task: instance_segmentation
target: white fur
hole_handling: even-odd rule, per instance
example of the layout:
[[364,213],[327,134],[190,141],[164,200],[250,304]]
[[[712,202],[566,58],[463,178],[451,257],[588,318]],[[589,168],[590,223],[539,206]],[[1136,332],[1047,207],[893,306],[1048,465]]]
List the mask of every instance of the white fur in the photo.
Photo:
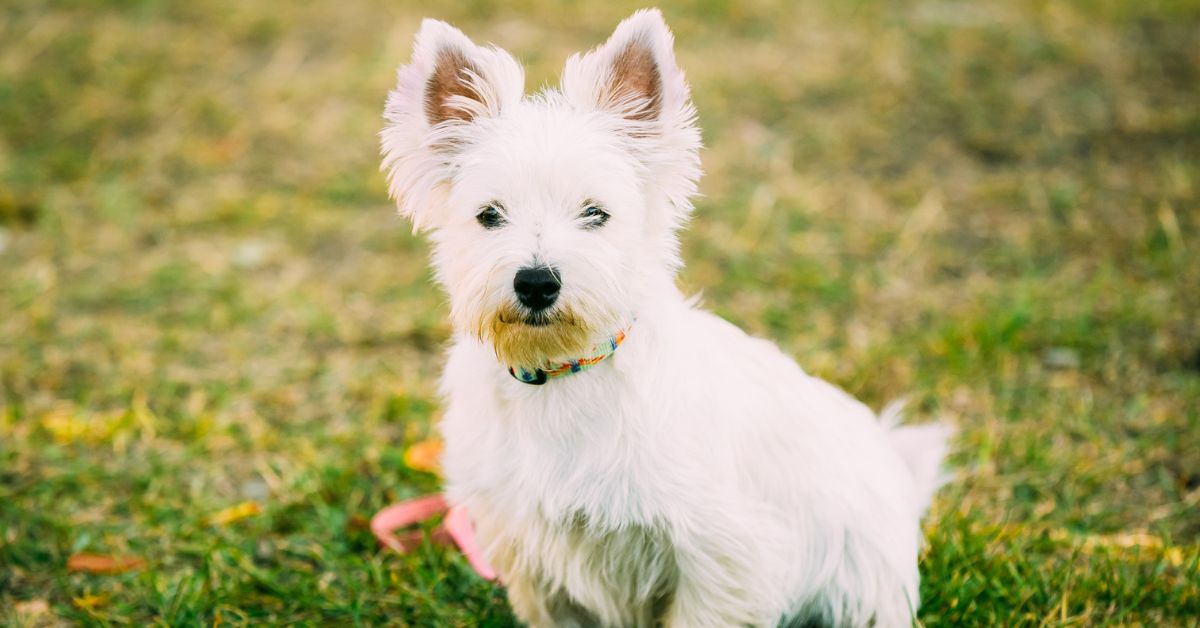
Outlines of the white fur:
[[[676,232],[689,215],[697,178],[699,137],[686,83],[674,60],[671,35],[658,12],[650,9],[623,21],[607,44],[567,62],[561,89],[523,98],[521,69],[507,52],[477,46],[444,22],[423,23],[411,64],[400,70],[398,88],[389,96],[382,140],[385,167],[401,211],[431,233],[437,279],[448,291],[456,333],[443,380],[446,477],[450,502],[467,506],[486,556],[499,571],[518,618],[534,626],[564,625],[771,626],[790,621],[839,626],[908,626],[918,605],[919,519],[940,482],[939,468],[949,434],[945,426],[897,427],[899,408],[886,411],[887,422],[835,386],[810,376],[768,341],[754,338],[687,301],[673,283],[679,263]],[[511,378],[473,322],[515,302],[512,285],[514,272],[536,260],[559,268],[563,283],[559,304],[572,307],[601,338],[632,318],[624,345],[593,369],[533,387]],[[648,47],[662,75],[661,113],[653,121],[630,119],[628,112],[646,103],[612,97],[612,60],[632,41]],[[476,99],[456,97],[471,119],[430,124],[423,111],[433,60],[444,46],[470,58],[478,72],[468,74]],[[581,229],[578,209],[585,200],[599,201],[612,217],[602,229]],[[481,206],[500,200],[509,224],[487,231],[474,220]]]

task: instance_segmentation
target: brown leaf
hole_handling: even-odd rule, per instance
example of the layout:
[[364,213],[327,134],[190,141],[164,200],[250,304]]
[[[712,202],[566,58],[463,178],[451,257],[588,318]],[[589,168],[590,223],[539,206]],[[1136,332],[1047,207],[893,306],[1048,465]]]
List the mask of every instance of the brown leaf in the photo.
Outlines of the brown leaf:
[[140,569],[145,565],[145,561],[135,557],[119,557],[104,555],[84,553],[72,555],[68,560],[67,565],[68,571],[98,574],[115,574]]

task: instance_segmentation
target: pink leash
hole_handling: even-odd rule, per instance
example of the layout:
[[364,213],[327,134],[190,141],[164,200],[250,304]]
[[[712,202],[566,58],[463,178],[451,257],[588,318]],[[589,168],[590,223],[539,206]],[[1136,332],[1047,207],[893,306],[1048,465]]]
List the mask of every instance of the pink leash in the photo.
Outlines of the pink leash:
[[402,554],[412,551],[422,541],[423,536],[420,530],[397,531],[440,514],[446,513],[441,526],[434,531],[431,537],[434,542],[447,543],[447,536],[460,550],[477,573],[486,580],[497,581],[497,576],[494,570],[481,555],[475,542],[473,527],[465,509],[461,506],[449,507],[441,494],[434,494],[403,501],[384,508],[374,515],[370,522],[371,531],[382,545]]

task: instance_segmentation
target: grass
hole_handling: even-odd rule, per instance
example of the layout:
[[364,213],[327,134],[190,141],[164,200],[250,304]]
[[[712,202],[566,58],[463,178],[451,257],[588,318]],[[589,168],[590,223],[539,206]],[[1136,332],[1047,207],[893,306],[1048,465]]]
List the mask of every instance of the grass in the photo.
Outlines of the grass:
[[[0,7],[0,622],[11,624],[293,624],[511,625],[502,591],[475,578],[460,556],[429,545],[406,558],[379,551],[363,523],[376,509],[396,499],[437,490],[437,477],[404,466],[404,448],[429,434],[439,411],[435,385],[447,332],[443,299],[430,284],[424,245],[389,209],[374,143],[383,98],[425,12],[452,21],[480,41],[496,41],[528,62],[531,87],[554,79],[567,53],[600,42],[632,3],[473,2],[433,9],[364,0],[297,3],[15,0]],[[961,427],[954,458],[960,478],[941,494],[927,523],[921,620],[926,625],[1196,625],[1200,612],[1200,140],[1200,8],[1187,0],[971,3],[924,0],[792,3],[710,1],[663,6],[694,89],[705,135],[703,196],[685,242],[683,285],[738,325],[776,340],[806,367],[876,406],[907,394],[919,418],[946,417]],[[140,557],[144,568],[112,576],[70,573],[66,559],[78,552]],[[219,513],[246,501],[262,512],[222,524]]]

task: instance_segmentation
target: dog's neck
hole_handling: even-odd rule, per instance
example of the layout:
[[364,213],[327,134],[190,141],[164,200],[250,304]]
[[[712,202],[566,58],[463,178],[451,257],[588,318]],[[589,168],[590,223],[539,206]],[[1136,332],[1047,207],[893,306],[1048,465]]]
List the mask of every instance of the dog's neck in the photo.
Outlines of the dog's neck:
[[520,382],[532,385],[541,385],[552,379],[569,376],[584,371],[601,362],[613,354],[625,339],[630,324],[626,324],[617,330],[609,337],[596,343],[592,348],[583,355],[575,359],[547,361],[541,365],[531,366],[516,365],[508,367],[508,372]]

